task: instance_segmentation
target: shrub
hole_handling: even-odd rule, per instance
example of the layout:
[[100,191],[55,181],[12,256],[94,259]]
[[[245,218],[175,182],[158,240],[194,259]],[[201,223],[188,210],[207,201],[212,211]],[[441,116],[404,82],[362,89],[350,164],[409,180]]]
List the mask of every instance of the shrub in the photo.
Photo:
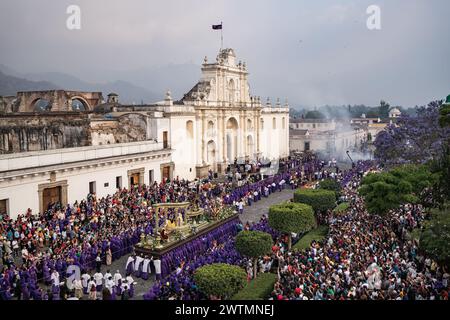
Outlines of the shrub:
[[246,273],[241,267],[220,263],[202,266],[194,272],[194,280],[200,291],[209,296],[213,296],[223,298],[225,299],[231,297],[244,287],[246,282]]
[[257,271],[257,258],[263,255],[267,254],[271,252],[271,248],[273,243],[271,235],[267,233],[259,231],[243,231],[237,235],[235,244],[238,252],[243,255],[254,259],[254,277],[256,277]]
[[432,216],[431,220],[425,223],[424,228],[420,235],[419,248],[424,251],[430,256],[437,261],[448,266],[450,265],[450,216],[449,207],[441,211],[435,210],[432,211]]
[[335,180],[336,179],[332,179],[328,178],[330,179],[326,179],[319,182],[319,188],[323,190],[325,190],[334,191],[337,199],[340,195],[341,191],[341,187],[340,183]]
[[288,246],[290,250],[292,240],[291,233],[303,233],[308,231],[315,227],[316,224],[313,211],[311,206],[303,203],[282,203],[282,204],[271,206],[269,210],[269,226],[274,229],[288,234],[289,238]]
[[294,202],[298,203],[302,203],[310,205],[316,213],[324,212],[335,207],[336,197],[335,192],[327,190],[317,189],[300,189],[295,191],[294,196]]

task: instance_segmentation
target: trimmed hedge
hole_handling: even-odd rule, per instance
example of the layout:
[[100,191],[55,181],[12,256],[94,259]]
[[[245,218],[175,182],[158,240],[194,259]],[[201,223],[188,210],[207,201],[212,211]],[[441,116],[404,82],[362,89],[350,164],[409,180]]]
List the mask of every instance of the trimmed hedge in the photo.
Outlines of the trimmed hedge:
[[336,195],[334,191],[325,190],[321,189],[299,189],[294,192],[294,202],[298,203],[302,203],[310,205],[316,213],[320,212],[324,212],[335,207],[336,205]]
[[312,230],[303,236],[292,248],[294,250],[303,250],[309,248],[312,241],[314,240],[318,242],[321,241],[327,236],[328,232],[328,227],[326,226],[320,226]]
[[269,207],[269,226],[274,229],[287,234],[288,236],[288,249],[291,250],[292,240],[292,233],[304,233],[310,230],[316,226],[315,216],[312,207],[308,205],[300,203],[291,203],[289,202]]
[[220,263],[202,266],[194,272],[194,280],[199,289],[207,296],[211,296],[211,295],[222,298],[226,298],[231,297],[244,287],[246,282],[246,272],[241,268],[237,266]]
[[334,179],[327,178],[329,179],[325,179],[319,182],[319,187],[320,189],[334,191],[337,197],[339,196],[341,191],[341,184]]
[[302,203],[281,203],[283,204],[274,205],[269,208],[269,226],[274,229],[286,233],[303,233],[308,231],[315,227],[316,223],[312,207],[306,204]]
[[267,233],[259,231],[242,231],[237,235],[235,245],[238,252],[243,255],[252,258],[257,258],[260,256],[270,253],[272,247],[273,241],[271,235]]
[[277,275],[272,273],[263,273],[257,278],[252,280],[241,290],[233,296],[231,300],[265,300],[271,293],[274,289],[274,285],[277,280]]

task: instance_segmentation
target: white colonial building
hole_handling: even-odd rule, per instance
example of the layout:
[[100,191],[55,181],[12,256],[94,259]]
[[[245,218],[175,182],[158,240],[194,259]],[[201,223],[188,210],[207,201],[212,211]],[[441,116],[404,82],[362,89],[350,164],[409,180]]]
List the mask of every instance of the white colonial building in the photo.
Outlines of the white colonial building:
[[[174,101],[168,92],[164,101],[158,103],[142,105],[121,105],[117,94],[110,93],[105,104],[101,93],[62,91],[42,91],[18,93],[18,99],[6,99],[11,102],[0,110],[0,214],[7,213],[13,218],[31,208],[34,213],[42,212],[52,203],[59,201],[64,205],[85,199],[88,193],[95,192],[99,198],[111,194],[120,188],[146,184],[177,176],[189,179],[206,176],[209,170],[223,172],[227,165],[237,160],[244,161],[263,157],[271,160],[289,156],[289,105],[261,103],[261,99],[250,95],[246,63],[237,62],[233,49],[225,49],[220,52],[215,62],[209,64],[205,57],[200,81],[180,101]],[[47,107],[36,109],[35,104],[41,100],[47,100]],[[84,111],[73,107],[73,99],[81,101]]]

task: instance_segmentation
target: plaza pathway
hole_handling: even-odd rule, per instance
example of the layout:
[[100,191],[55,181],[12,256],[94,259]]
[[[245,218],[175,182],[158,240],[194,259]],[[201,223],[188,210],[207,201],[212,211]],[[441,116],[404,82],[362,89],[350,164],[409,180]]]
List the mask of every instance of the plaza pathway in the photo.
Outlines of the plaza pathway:
[[262,215],[268,215],[269,209],[270,206],[276,204],[287,201],[293,198],[294,190],[291,190],[289,186],[280,192],[271,193],[268,198],[263,198],[259,201],[249,206],[244,207],[244,212],[240,217],[241,221],[245,224],[246,222],[255,223],[259,221]]

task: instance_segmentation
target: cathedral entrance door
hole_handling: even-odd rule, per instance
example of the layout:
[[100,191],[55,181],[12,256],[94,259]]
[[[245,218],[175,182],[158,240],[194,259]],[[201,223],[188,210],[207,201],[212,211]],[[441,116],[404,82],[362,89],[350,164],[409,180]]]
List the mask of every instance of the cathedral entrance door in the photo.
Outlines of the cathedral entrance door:
[[139,185],[140,179],[140,173],[135,173],[130,176],[130,185],[132,186]]
[[43,190],[43,202],[44,210],[46,210],[50,204],[53,204],[57,202],[61,202],[61,186],[51,188],[47,188]]

